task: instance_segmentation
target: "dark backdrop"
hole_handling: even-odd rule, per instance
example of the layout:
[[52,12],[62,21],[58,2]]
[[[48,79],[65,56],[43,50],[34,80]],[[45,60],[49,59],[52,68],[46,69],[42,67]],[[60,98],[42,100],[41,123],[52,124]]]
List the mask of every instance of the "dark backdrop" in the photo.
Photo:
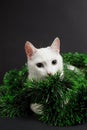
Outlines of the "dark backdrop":
[[[35,0],[25,0],[17,1],[13,0],[10,0],[6,1],[2,1],[0,4],[0,34],[0,84],[2,81],[2,79],[5,72],[11,69],[17,68],[18,70],[26,61],[26,57],[25,53],[24,48],[25,41],[29,40],[30,41],[37,47],[44,47],[51,44],[54,38],[58,35],[61,40],[61,52],[76,52],[87,53],[87,0]],[[22,129],[23,128],[27,130],[28,126],[29,127],[27,122],[27,128],[26,125],[25,121],[18,121],[20,122],[13,120],[14,121],[8,120],[9,121],[4,120],[4,123],[1,119],[1,124],[3,125],[7,123],[7,126],[9,123],[9,127],[2,126],[4,130],[9,128],[9,130],[14,127],[17,129],[16,124],[20,124],[17,128]],[[36,128],[46,130],[50,127],[46,127],[34,121],[34,125],[36,125]],[[31,127],[32,125],[31,129],[35,129],[35,126],[33,126],[33,121],[30,121]],[[87,125],[83,126],[80,126],[79,129],[83,127],[84,129]],[[25,127],[21,127],[21,122],[25,124],[22,124]],[[51,129],[55,130],[58,128],[53,128]],[[11,128],[10,126],[10,122],[12,123]],[[79,127],[74,127],[73,129],[77,128]],[[67,129],[71,129],[71,128],[65,128]]]
[[1,6],[0,10],[1,15],[0,19],[1,25],[0,29],[1,33],[0,40],[0,83],[1,81],[4,73],[10,69],[19,68],[26,62],[26,58],[24,48],[25,41],[29,40],[30,41],[37,47],[44,47],[52,43],[53,39],[58,35],[61,40],[61,51],[64,52],[76,52],[74,51],[82,52],[86,53],[87,51],[87,0],[35,0],[23,0],[19,1],[11,0],[13,1],[9,0],[8,1],[4,1],[0,4]]

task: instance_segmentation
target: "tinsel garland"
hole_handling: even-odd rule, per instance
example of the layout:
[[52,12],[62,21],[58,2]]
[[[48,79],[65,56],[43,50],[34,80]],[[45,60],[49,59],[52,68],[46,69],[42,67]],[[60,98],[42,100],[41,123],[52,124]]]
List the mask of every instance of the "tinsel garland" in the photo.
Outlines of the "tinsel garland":
[[28,70],[26,65],[24,66],[19,70],[13,69],[15,70],[11,70],[5,74],[3,79],[3,83],[0,87],[0,117],[8,117],[12,118],[17,117],[28,117],[29,115],[30,109],[30,103],[37,103],[42,104],[43,108],[43,114],[41,115],[37,115],[38,119],[44,122],[54,126],[68,126],[80,124],[87,122],[87,56],[86,54],[76,53],[64,53],[66,54],[62,54],[63,58],[65,64],[71,64],[75,66],[79,69],[78,73],[74,71],[68,70],[64,64],[64,72],[64,78],[61,80],[58,73],[53,76],[49,76],[44,80],[36,81],[32,81],[27,79],[27,74]]

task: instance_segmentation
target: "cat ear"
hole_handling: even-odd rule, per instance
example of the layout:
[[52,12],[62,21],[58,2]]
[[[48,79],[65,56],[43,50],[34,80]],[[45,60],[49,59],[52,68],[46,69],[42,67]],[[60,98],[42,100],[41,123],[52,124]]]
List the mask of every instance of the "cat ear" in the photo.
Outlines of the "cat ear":
[[59,52],[60,52],[60,40],[57,36],[57,38],[55,38],[51,46],[51,48]]
[[32,45],[32,42],[31,44],[28,40],[25,44],[25,51],[28,58],[29,58],[35,53],[37,49]]

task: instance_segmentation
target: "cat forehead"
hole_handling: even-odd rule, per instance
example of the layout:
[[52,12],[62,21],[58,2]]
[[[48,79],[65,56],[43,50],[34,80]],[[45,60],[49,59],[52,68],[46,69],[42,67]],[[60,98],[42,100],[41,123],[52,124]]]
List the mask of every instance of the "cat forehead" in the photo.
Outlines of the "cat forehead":
[[38,49],[37,54],[41,55],[40,54],[42,55],[49,52],[50,53],[52,53],[52,49],[49,48],[51,47],[46,47],[48,48],[42,48]]
[[49,47],[45,48],[43,48],[37,49],[37,51],[35,55],[34,56],[35,59],[40,60],[46,60],[49,59],[47,60],[53,59],[53,58],[58,56],[58,54],[53,50]]
[[45,56],[47,53],[47,55],[51,55],[55,54],[56,55],[57,54],[54,50],[49,47],[45,48],[42,48],[38,49],[37,54]]

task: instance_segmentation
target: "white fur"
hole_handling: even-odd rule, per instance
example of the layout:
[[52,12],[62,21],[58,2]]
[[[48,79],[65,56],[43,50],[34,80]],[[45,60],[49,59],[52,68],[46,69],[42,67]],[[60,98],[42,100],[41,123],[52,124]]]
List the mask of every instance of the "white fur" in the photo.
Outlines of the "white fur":
[[[28,77],[29,79],[33,79],[39,81],[37,80],[43,79],[49,74],[47,73],[51,73],[51,75],[53,75],[58,72],[60,73],[60,77],[62,80],[64,76],[63,69],[63,61],[62,57],[59,52],[60,52],[60,42],[59,38],[56,38],[53,42],[51,46],[50,47],[42,48],[38,49],[33,46],[30,42],[26,42],[25,46],[25,50],[27,55],[27,60],[28,58],[27,62],[29,70],[29,74]],[[29,105],[31,106],[30,107],[33,112],[37,114],[43,114],[43,110],[42,112],[43,106],[41,104],[33,103]],[[68,69],[73,71],[78,72],[78,69],[75,67],[70,65],[66,65]],[[43,67],[37,67],[37,63],[42,63],[43,65]],[[57,60],[57,64],[53,65],[52,62],[53,60]],[[66,104],[68,103],[68,99],[65,103]]]
[[43,114],[43,110],[42,112],[43,106],[41,104],[33,103],[30,105],[31,110],[35,113],[41,115],[39,114]]
[[[59,52],[60,52],[60,42],[59,38],[56,38],[53,42],[51,46],[50,47],[42,48],[38,49],[33,46],[30,42],[26,42],[25,46],[25,50],[27,55],[28,60],[27,62],[29,70],[29,74],[28,77],[29,79],[33,79],[39,81],[37,80],[43,79],[49,74],[47,73],[51,73],[51,75],[53,75],[58,72],[60,73],[60,79],[63,75],[63,61],[62,57]],[[37,114],[41,114],[43,113],[42,108],[43,108],[41,104],[34,103],[30,105],[31,110],[35,113]],[[39,68],[39,66],[38,68],[36,64],[38,63],[42,63],[44,67]],[[52,62],[53,60],[57,60],[57,64],[53,65]]]
[[[36,53],[32,56],[31,60],[28,60],[29,74],[29,79],[33,79],[37,80],[42,79],[46,77],[48,73],[51,73],[53,75],[57,72],[58,72],[62,73],[63,69],[63,63],[61,55],[49,47],[45,48],[38,49]],[[43,63],[44,67],[40,68],[39,68],[35,65],[38,63]],[[56,65],[52,65],[52,60],[56,60],[55,59],[57,60],[57,64]]]

